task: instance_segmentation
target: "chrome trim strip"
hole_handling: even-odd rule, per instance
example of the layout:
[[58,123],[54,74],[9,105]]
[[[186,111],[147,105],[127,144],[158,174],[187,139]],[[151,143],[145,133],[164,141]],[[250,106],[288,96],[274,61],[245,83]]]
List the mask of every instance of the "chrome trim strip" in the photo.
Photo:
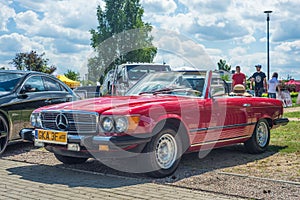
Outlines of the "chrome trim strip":
[[48,112],[52,113],[50,112],[55,113],[69,113],[73,114],[71,113],[82,114],[90,114],[99,116],[99,113],[97,112],[84,111],[80,110],[42,110],[41,113],[50,113]]
[[251,135],[247,136],[243,136],[234,138],[219,140],[212,141],[200,143],[190,145],[192,146],[190,147],[193,147],[205,145],[216,143],[226,142],[233,141],[241,139],[251,138]]
[[211,130],[222,129],[231,128],[240,127],[252,125],[254,125],[257,123],[245,123],[243,124],[238,124],[223,126],[210,127],[206,128],[190,129],[190,132],[197,132]]

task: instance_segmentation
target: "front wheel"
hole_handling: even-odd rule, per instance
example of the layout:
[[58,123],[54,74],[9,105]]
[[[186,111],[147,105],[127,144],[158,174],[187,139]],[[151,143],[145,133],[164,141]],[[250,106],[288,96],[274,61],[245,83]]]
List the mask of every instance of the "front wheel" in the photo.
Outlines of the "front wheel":
[[80,164],[86,162],[88,158],[81,158],[75,157],[65,156],[57,154],[54,154],[57,159],[61,162],[65,164]]
[[182,145],[181,140],[179,136],[173,129],[166,128],[161,131],[154,137],[152,139],[146,146],[144,151],[148,154],[148,159],[146,160],[147,164],[151,167],[152,171],[146,173],[148,176],[160,178],[168,176],[174,173],[178,166],[181,158],[182,150]]
[[9,131],[8,124],[6,120],[3,116],[4,115],[0,115],[0,155],[4,152],[8,144],[9,140]]
[[266,151],[269,144],[270,138],[270,128],[268,123],[267,120],[263,119],[262,119],[257,122],[257,123],[251,138],[244,143],[245,147],[248,152],[253,154],[265,152]]

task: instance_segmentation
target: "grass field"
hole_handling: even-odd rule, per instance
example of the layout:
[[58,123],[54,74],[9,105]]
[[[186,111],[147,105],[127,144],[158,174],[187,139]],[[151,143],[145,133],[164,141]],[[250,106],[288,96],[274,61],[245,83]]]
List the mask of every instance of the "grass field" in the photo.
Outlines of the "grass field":
[[[279,152],[292,153],[300,153],[300,122],[294,121],[290,121],[286,126],[282,126],[276,129],[272,130],[271,131],[270,150],[278,150]],[[300,118],[300,113],[298,110],[297,112],[293,112],[287,113],[284,114],[284,117],[293,118]]]

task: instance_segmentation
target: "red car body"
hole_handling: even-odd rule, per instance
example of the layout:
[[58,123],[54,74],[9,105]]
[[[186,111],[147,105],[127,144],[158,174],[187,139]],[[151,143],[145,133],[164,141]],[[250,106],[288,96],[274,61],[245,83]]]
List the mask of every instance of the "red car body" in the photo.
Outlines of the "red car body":
[[[179,95],[170,94],[168,90],[159,90],[150,94],[142,92],[138,96],[104,97],[89,99],[46,107],[35,110],[33,115],[40,116],[40,126],[33,132],[35,139],[36,145],[44,145],[47,150],[54,152],[57,158],[64,163],[77,163],[84,162],[88,157],[100,158],[133,157],[140,155],[147,155],[139,159],[138,169],[127,170],[131,172],[144,172],[155,177],[163,177],[172,174],[177,168],[180,158],[183,153],[216,148],[239,143],[245,143],[246,149],[251,153],[259,153],[265,151],[269,143],[271,129],[288,123],[288,119],[282,118],[283,112],[282,102],[276,99],[253,97],[229,96],[226,92],[226,84],[219,78],[211,72],[206,72],[205,81],[200,92],[200,97],[195,95],[196,91],[176,89]],[[56,142],[52,132],[62,131],[67,133],[67,139],[65,143]],[[145,169],[140,170],[141,165],[146,165]],[[193,95],[185,95],[189,92]],[[61,121],[62,127],[58,126]],[[125,131],[121,130],[125,127]]]

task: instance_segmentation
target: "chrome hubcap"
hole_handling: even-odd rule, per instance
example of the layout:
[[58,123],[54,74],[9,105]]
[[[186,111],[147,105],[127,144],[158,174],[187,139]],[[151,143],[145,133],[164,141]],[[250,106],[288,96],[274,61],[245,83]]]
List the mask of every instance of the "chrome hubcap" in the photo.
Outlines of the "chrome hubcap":
[[176,160],[177,154],[177,144],[175,139],[173,135],[169,134],[163,134],[158,140],[158,142],[156,146],[156,152],[155,150],[156,158],[157,162],[160,168],[165,169],[172,167],[172,166]]
[[267,145],[268,137],[268,128],[266,124],[264,123],[260,123],[257,129],[256,137],[257,139],[258,145],[261,147],[265,147],[266,143]]

